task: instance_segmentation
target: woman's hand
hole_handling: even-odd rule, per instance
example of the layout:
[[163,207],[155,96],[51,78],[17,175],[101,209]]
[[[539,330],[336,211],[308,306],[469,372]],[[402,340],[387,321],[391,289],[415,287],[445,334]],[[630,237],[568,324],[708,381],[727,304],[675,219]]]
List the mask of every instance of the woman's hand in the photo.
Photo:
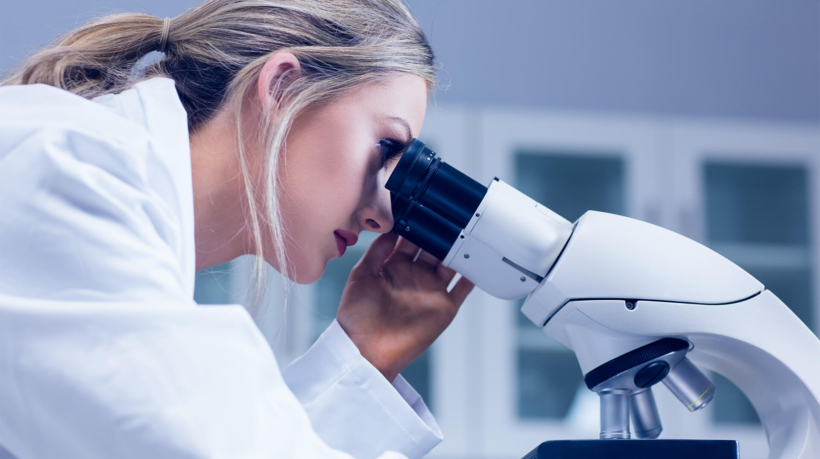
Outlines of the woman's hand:
[[428,253],[422,251],[417,260],[413,261],[420,248],[391,232],[377,237],[351,272],[341,300],[337,316],[338,322],[360,351],[391,383],[402,370],[432,344],[453,320],[460,306],[474,286],[465,278],[461,278],[449,293],[447,289],[456,272],[441,265],[440,261]]

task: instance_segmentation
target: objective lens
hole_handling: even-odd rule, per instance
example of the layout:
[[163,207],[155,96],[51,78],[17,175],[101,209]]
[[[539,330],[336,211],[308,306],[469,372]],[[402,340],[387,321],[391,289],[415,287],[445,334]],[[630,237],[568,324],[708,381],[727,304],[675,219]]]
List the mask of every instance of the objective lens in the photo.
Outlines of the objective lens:
[[636,437],[644,439],[654,439],[658,437],[662,431],[662,426],[659,414],[651,388],[638,392],[634,392],[630,397],[630,407],[631,415]]
[[600,439],[630,439],[629,420],[629,391],[617,389],[606,389],[598,392],[600,399],[600,420],[601,426]]
[[418,139],[413,139],[386,183],[386,188],[391,191],[392,211],[394,222],[393,232],[406,238],[421,248],[443,261],[461,231],[466,227],[487,192],[487,188],[442,161]]
[[706,406],[714,398],[715,388],[713,384],[688,358],[684,358],[681,362],[676,365],[662,381],[667,387],[686,407],[690,411],[696,411]]

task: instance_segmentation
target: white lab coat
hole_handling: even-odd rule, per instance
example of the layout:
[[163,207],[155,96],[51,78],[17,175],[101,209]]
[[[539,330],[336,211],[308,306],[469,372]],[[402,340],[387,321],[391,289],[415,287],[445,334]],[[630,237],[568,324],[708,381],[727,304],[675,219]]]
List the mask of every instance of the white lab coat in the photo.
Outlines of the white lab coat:
[[91,101],[45,85],[0,87],[0,421],[0,457],[109,459],[142,458],[414,458],[423,456],[442,439],[437,425],[419,395],[400,377],[391,385],[361,354],[335,321],[305,355],[281,372],[268,345],[245,310],[239,306],[198,307],[193,300],[195,272],[194,220],[190,155],[186,116],[171,79],[154,78],[118,95],[105,96]]

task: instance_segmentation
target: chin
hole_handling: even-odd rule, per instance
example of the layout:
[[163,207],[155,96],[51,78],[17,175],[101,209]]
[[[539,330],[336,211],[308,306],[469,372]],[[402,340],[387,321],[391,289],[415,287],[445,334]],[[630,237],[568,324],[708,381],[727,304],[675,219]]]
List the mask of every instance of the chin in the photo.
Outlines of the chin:
[[312,284],[320,279],[326,267],[327,262],[321,263],[311,263],[308,265],[300,265],[294,266],[294,276],[291,280],[301,285]]

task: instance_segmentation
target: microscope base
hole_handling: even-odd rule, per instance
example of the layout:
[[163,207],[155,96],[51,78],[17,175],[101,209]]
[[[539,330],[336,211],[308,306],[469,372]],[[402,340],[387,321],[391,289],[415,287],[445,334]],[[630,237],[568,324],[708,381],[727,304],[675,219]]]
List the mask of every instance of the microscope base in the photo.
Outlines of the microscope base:
[[738,459],[738,453],[737,442],[728,440],[557,440],[545,442],[526,455],[523,459],[653,459],[659,458],[670,459]]

